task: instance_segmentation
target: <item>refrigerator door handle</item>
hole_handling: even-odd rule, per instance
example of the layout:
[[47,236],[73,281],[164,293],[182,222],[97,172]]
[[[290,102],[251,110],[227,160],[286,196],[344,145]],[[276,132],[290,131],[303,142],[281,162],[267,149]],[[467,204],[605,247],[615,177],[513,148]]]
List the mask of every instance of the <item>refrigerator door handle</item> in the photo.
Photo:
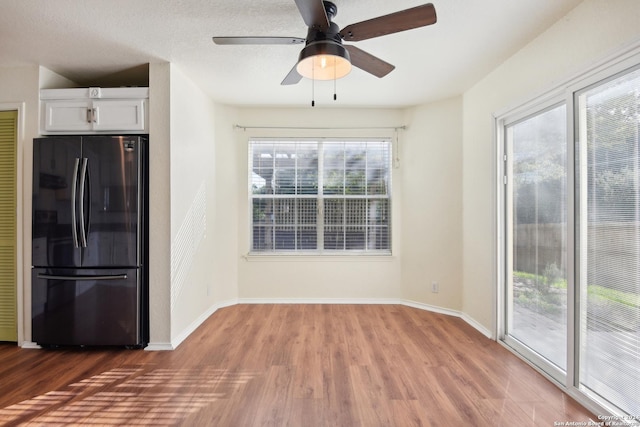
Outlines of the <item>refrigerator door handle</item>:
[[127,274],[109,275],[92,275],[78,276],[56,275],[42,274],[38,274],[37,278],[41,279],[62,280],[84,281],[107,280],[127,280]]
[[76,206],[77,202],[77,193],[76,191],[77,187],[77,183],[79,164],[80,159],[76,157],[74,164],[72,185],[71,194],[71,217],[72,235],[74,246],[75,248],[79,248],[79,245],[77,229]]
[[89,235],[91,231],[90,229],[91,223],[91,216],[92,212],[91,205],[91,170],[88,165],[88,157],[86,160],[86,172],[83,179],[85,180],[86,193],[83,193],[83,206],[85,201],[87,202],[87,210],[84,214],[84,221],[83,223],[86,237],[88,242]]
[[81,178],[79,194],[80,194],[79,212],[80,236],[80,242],[83,247],[87,247],[87,232],[85,226],[84,204],[85,200],[84,199],[87,174],[88,158],[82,158],[81,174]]

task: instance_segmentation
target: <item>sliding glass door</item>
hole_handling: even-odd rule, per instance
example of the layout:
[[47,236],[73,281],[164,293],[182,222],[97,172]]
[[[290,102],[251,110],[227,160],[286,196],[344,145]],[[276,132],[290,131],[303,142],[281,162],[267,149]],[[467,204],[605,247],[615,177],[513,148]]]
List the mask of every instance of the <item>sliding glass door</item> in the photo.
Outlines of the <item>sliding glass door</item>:
[[500,338],[507,345],[525,357],[600,415],[612,414],[624,420],[640,421],[640,64],[640,53],[633,67],[619,65],[575,82],[544,100],[538,100],[497,118],[501,151],[502,221],[504,235],[501,264],[502,270],[500,310]]
[[566,371],[567,349],[567,189],[566,157],[567,153],[566,118],[566,106],[561,103],[506,126],[507,162],[509,171],[507,183],[508,199],[509,248],[507,314],[507,334],[515,346],[523,347],[520,351],[530,352],[555,366],[562,377]]
[[577,95],[577,127],[580,144],[578,173],[580,185],[579,212],[580,223],[579,234],[579,308],[580,320],[579,341],[579,385],[581,389],[594,394],[630,414],[640,415],[640,154],[639,150],[640,120],[640,71],[636,70],[588,88]]

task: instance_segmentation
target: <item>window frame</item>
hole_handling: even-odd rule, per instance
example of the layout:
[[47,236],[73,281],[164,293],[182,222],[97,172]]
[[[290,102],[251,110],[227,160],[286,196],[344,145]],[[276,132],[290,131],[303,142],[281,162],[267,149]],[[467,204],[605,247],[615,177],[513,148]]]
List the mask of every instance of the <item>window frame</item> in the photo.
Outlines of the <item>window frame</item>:
[[[247,142],[248,160],[248,248],[247,259],[253,258],[266,259],[270,258],[281,259],[290,257],[307,259],[314,256],[325,259],[339,257],[357,257],[361,259],[372,257],[377,259],[384,258],[391,258],[393,254],[392,189],[393,154],[394,146],[393,139],[389,137],[290,137],[250,137]],[[312,194],[276,194],[257,196],[253,192],[253,159],[254,143],[261,143],[288,144],[305,143],[316,144],[317,154],[317,191]],[[386,194],[358,194],[349,196],[344,194],[325,194],[324,189],[324,152],[326,144],[341,144],[380,143],[384,144],[384,162],[386,174]],[[253,202],[257,199],[276,200],[281,199],[306,200],[316,200],[316,249],[254,249],[254,227]],[[386,208],[387,248],[383,249],[367,249],[367,240],[364,241],[364,249],[325,249],[324,240],[327,225],[325,217],[325,204],[326,200],[387,200]],[[365,235],[369,230],[369,225],[364,222],[353,225],[366,227]],[[338,226],[344,228],[350,224],[343,220]],[[342,171],[347,170],[343,165]]]

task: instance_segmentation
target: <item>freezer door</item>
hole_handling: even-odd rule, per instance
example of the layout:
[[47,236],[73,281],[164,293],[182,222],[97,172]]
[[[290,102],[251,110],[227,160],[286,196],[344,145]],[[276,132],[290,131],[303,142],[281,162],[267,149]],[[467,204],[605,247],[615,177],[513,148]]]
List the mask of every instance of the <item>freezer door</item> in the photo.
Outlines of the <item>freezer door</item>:
[[33,155],[32,243],[32,261],[34,266],[78,267],[81,262],[81,249],[77,237],[77,193],[76,189],[81,153],[81,138],[73,136],[65,137],[39,138],[34,140]]
[[140,187],[141,171],[141,138],[136,136],[83,136],[82,156],[86,161],[86,171],[81,167],[79,183],[79,190],[82,195],[80,240],[85,245],[82,263],[82,267],[124,267],[139,266],[141,262],[140,254],[141,216],[142,205]]
[[84,270],[72,269],[56,269],[34,268],[32,272],[32,340],[41,345],[48,346],[68,345],[75,346],[142,346],[140,330],[140,290],[138,269],[111,269],[107,270],[91,269]]

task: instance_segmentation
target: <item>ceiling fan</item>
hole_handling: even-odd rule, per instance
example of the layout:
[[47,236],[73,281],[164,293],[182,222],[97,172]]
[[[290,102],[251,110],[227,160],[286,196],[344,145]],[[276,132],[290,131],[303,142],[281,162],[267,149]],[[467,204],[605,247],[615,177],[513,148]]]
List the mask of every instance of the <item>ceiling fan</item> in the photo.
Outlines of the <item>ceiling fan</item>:
[[343,41],[355,42],[434,24],[437,20],[434,6],[430,3],[349,25],[342,29],[332,21],[337,13],[337,6],[330,1],[314,0],[294,0],[308,29],[306,39],[295,37],[213,37],[213,42],[219,45],[275,45],[306,44],[299,56],[298,62],[280,84],[285,85],[296,84],[304,77],[316,80],[329,80],[343,77],[350,72],[352,65],[380,78],[390,73],[396,67],[352,45],[343,45]]

